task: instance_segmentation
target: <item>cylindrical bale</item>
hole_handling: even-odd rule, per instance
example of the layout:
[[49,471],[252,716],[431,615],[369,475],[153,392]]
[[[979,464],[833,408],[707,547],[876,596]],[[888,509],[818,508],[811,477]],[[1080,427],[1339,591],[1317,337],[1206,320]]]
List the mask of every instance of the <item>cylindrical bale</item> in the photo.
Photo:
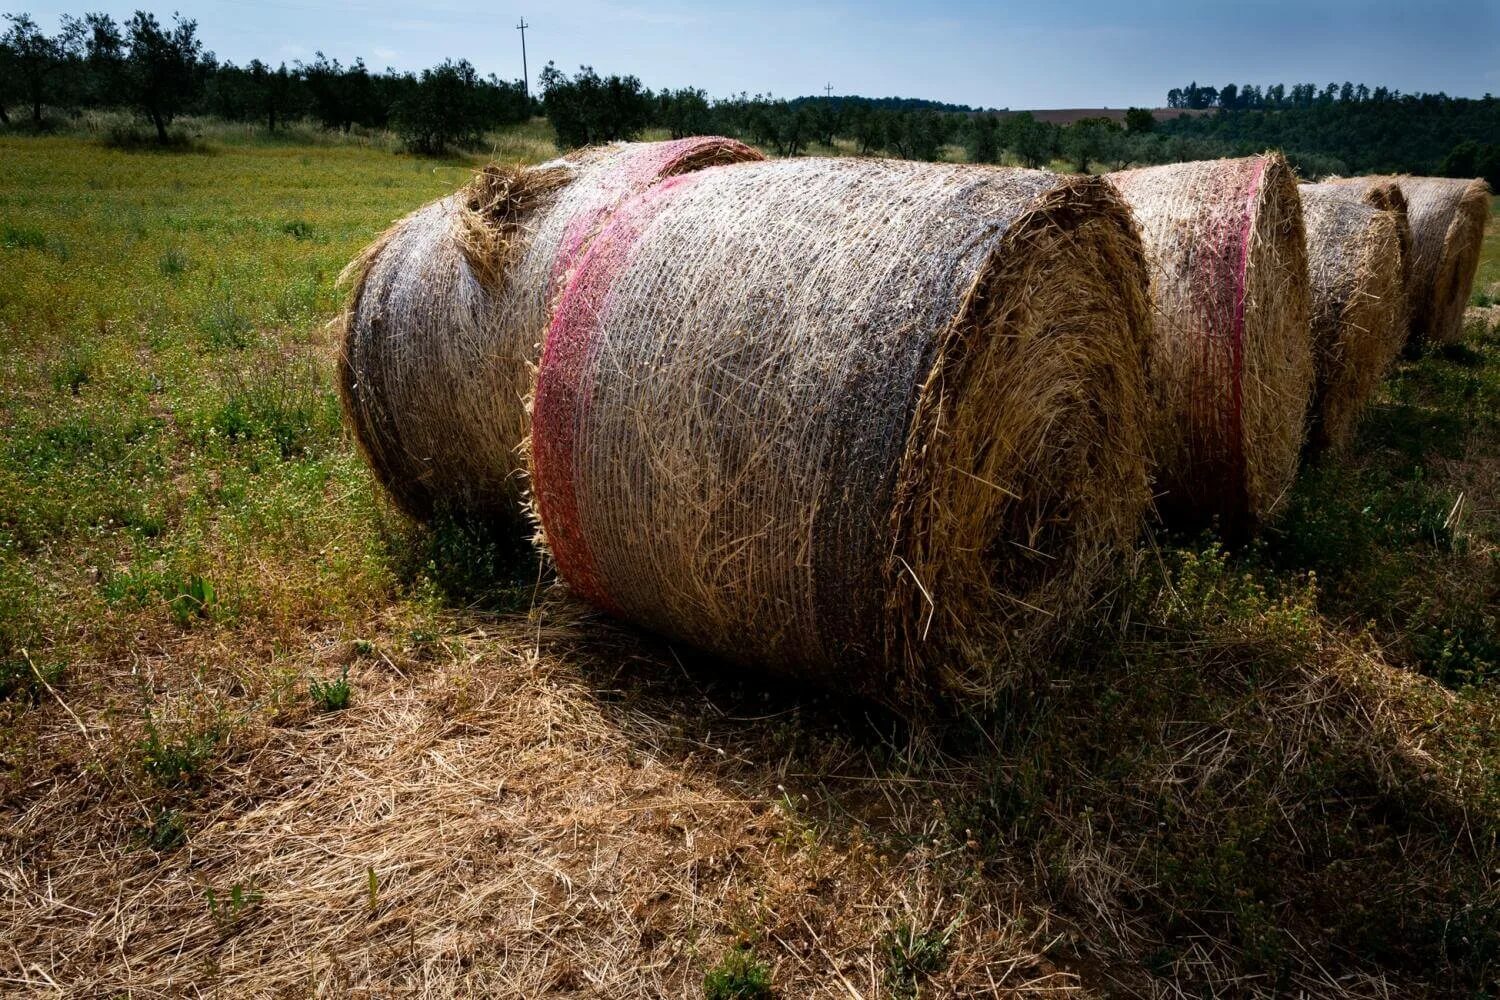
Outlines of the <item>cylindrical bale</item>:
[[490,166],[456,194],[429,204],[396,223],[350,265],[351,300],[344,322],[339,380],[347,422],[377,477],[407,514],[424,519],[438,506],[524,525],[521,446],[529,424],[526,402],[553,302],[578,254],[621,202],[664,178],[716,164],[761,158],[759,153],[733,140],[710,137],[655,143],[620,144],[587,149],[534,168]]
[[1195,526],[1217,516],[1224,531],[1237,534],[1272,516],[1284,498],[1298,468],[1314,377],[1309,321],[1310,299],[1303,220],[1293,171],[1279,154],[1159,166],[1107,175],[1135,212],[1150,263],[1155,330],[1149,360],[1149,384],[1156,410],[1151,435],[1159,509],[1169,523]]
[[1070,623],[1115,553],[1135,537],[1146,500],[1143,354],[1149,321],[1144,256],[1128,212],[1106,183],[1039,172],[874,161],[800,159],[716,168],[666,181],[623,208],[591,245],[558,304],[538,374],[531,453],[534,508],[561,577],[577,592],[612,613],[744,664],[858,691],[900,707],[985,698],[1012,679]]
[[1316,373],[1316,385],[1311,428],[1313,446],[1340,450],[1348,443],[1370,396],[1405,341],[1407,312],[1399,213],[1349,198],[1347,188],[1331,184],[1299,185],[1306,227],[1312,298],[1312,328]]
[[1464,309],[1470,294],[1482,249],[1485,224],[1489,213],[1489,188],[1483,180],[1398,176],[1377,176],[1337,179],[1333,182],[1364,191],[1396,183],[1405,197],[1413,241],[1408,292],[1411,321],[1410,339],[1416,342],[1452,343],[1462,338]]

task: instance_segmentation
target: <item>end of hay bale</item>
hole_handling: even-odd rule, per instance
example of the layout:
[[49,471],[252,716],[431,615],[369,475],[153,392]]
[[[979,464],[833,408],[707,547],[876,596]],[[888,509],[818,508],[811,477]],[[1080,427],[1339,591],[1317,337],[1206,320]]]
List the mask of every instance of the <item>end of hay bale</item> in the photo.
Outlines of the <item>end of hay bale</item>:
[[1371,394],[1402,346],[1406,331],[1406,305],[1399,219],[1404,218],[1398,211],[1374,206],[1395,204],[1389,197],[1356,199],[1338,185],[1302,185],[1300,189],[1308,238],[1309,269],[1313,296],[1312,325],[1317,381],[1309,445],[1315,450],[1338,450],[1347,445]]
[[1442,255],[1433,289],[1434,309],[1428,331],[1429,338],[1439,343],[1455,343],[1463,337],[1463,314],[1469,300],[1483,248],[1484,232],[1490,212],[1490,188],[1484,180],[1474,179],[1463,183],[1453,211],[1451,220],[1443,237]]

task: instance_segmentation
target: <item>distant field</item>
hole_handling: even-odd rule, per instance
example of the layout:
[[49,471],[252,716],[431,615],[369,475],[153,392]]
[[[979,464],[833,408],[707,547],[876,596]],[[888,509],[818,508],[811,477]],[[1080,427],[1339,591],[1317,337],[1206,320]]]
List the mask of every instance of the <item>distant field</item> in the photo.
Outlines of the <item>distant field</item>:
[[[1029,111],[1037,120],[1059,125],[1068,125],[1085,118],[1107,118],[1119,122],[1124,122],[1126,108],[1075,108],[1073,109],[1036,109]],[[1156,121],[1164,121],[1182,117],[1193,117],[1214,114],[1218,109],[1194,109],[1156,108],[1151,110]],[[1001,117],[1021,113],[1023,109],[1001,112]]]
[[[425,995],[765,998],[748,990],[763,974],[785,998],[1164,995],[1482,996],[1500,974],[1500,414],[1500,343],[1491,338],[1401,363],[1388,379],[1352,456],[1308,469],[1284,518],[1255,546],[1227,555],[1210,537],[1145,539],[1083,633],[1035,685],[973,716],[914,730],[862,705],[722,666],[606,621],[550,586],[544,570],[478,525],[407,525],[385,501],[343,431],[331,375],[341,267],[394,218],[460,185],[480,159],[396,156],[386,137],[283,136],[197,123],[197,153],[120,153],[83,138],[0,138],[0,979],[6,990],[94,995]],[[495,136],[495,154],[535,162],[554,154],[543,124]],[[1500,239],[1492,219],[1483,281],[1500,281]]]

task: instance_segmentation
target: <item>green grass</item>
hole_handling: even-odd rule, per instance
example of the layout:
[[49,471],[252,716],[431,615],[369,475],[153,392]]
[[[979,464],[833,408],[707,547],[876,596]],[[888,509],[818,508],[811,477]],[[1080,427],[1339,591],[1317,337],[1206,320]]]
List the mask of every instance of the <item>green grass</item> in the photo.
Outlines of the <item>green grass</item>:
[[1492,196],[1490,218],[1486,227],[1484,242],[1474,284],[1474,304],[1500,305],[1500,192]]
[[0,290],[0,491],[9,500],[0,516],[0,657],[42,642],[58,622],[76,623],[68,642],[90,646],[132,629],[185,628],[210,617],[307,626],[388,594],[391,583],[367,475],[344,441],[327,362],[333,345],[326,325],[340,305],[336,274],[354,253],[393,218],[464,181],[467,163],[414,159],[351,145],[310,150],[269,145],[217,147],[211,156],[121,153],[71,138],[0,139],[4,282]]

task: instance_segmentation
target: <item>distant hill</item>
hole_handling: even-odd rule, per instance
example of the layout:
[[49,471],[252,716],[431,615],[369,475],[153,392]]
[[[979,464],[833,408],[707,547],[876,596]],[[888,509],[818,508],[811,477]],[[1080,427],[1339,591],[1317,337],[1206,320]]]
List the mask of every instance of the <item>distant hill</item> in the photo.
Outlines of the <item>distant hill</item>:
[[792,98],[789,103],[794,106],[809,104],[831,104],[837,107],[850,106],[863,106],[881,110],[904,111],[929,110],[944,112],[971,113],[980,110],[967,105],[954,104],[918,98],[890,97],[873,98],[854,95],[818,96],[810,96]]
[[[1014,109],[975,108],[971,106],[916,98],[894,97],[873,98],[853,95],[821,96],[810,95],[789,100],[793,106],[827,104],[837,107],[860,106],[883,110],[900,111],[929,110],[950,113],[972,114],[988,112],[1007,117],[1028,110],[1037,120],[1058,125],[1068,125],[1081,119],[1102,117],[1123,123],[1126,108]],[[1157,121],[1165,121],[1183,117],[1197,117],[1216,113],[1218,109],[1153,108],[1152,112]]]
[[[1124,122],[1126,108],[1071,108],[1069,109],[1031,109],[1030,112],[1037,120],[1058,125],[1069,125],[1079,120],[1089,118],[1106,118],[1119,122]],[[1200,109],[1154,108],[1152,114],[1157,121],[1165,121],[1183,117],[1197,117],[1216,113],[1218,109]],[[1004,110],[995,113],[1003,117],[1021,113],[1021,110]]]

